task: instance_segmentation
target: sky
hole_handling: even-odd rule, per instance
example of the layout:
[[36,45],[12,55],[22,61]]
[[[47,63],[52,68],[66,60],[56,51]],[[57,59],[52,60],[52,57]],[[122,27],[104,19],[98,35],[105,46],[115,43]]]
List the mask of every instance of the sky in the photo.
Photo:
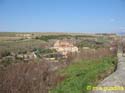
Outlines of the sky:
[[125,0],[0,0],[0,32],[49,32],[74,32],[79,33],[77,32],[90,33],[110,33],[114,32],[125,31]]

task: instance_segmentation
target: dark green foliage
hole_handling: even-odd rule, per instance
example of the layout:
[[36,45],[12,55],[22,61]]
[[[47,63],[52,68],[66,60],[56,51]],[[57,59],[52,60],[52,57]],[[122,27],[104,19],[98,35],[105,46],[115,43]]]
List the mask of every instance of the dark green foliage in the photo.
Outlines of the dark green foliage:
[[55,53],[57,51],[54,49],[50,49],[46,48],[48,49],[40,48],[34,48],[33,50],[38,57],[41,57],[42,54],[42,56],[48,54]]
[[77,39],[80,38],[95,38],[97,36],[89,35],[77,35],[73,36]]
[[36,39],[38,39],[42,40],[47,41],[51,39],[56,39],[69,38],[73,36],[69,35],[45,35],[47,36],[36,37]]

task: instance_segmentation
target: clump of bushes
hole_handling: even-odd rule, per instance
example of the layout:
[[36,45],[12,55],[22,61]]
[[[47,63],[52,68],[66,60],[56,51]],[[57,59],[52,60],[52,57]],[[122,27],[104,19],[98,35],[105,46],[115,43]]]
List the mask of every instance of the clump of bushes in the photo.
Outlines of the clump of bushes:
[[6,67],[11,64],[14,63],[15,60],[11,57],[6,57],[2,59],[0,65],[3,65],[1,66]]
[[1,53],[1,57],[5,57],[10,55],[12,53],[8,51],[5,51]]
[[82,41],[76,45],[80,48],[87,47],[98,49],[96,48],[104,47],[103,43],[94,41],[95,40],[86,40]]
[[33,50],[38,57],[42,57],[41,56],[46,54],[55,53],[57,51],[55,49],[43,48],[34,48]]
[[73,37],[70,35],[46,35],[44,36],[36,37],[36,39],[39,39],[47,42],[48,40],[53,39],[57,39],[66,38]]
[[48,93],[49,88],[50,88],[54,85],[56,80],[56,76],[53,71],[51,71],[50,72],[48,63],[44,62],[31,62],[29,63],[18,63],[16,64],[10,65],[5,69],[7,70],[1,71],[0,72],[0,92],[3,93],[9,93],[7,92],[12,93]]

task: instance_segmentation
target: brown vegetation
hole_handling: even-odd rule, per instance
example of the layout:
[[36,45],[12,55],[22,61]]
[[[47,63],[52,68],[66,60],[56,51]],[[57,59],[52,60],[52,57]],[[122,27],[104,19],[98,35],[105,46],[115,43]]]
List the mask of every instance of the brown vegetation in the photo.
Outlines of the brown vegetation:
[[111,56],[116,55],[117,47],[113,52],[108,49],[110,48],[101,48],[97,49],[84,49],[86,50],[82,49],[79,54],[69,54],[68,61],[69,62],[78,62],[76,61],[81,60],[94,59],[101,58],[107,56]]
[[53,80],[51,79],[55,79],[50,75],[54,75],[54,74],[52,71],[51,74],[48,70],[48,64],[44,62],[38,63],[30,62],[32,63],[20,63],[13,65],[8,66],[4,72],[5,73],[1,72],[0,83],[0,93],[47,93],[49,86],[51,86],[53,82],[48,82],[51,81]]
[[[2,64],[6,62],[9,63],[9,65],[5,68],[0,69],[0,93],[48,93],[49,89],[50,89],[57,85],[57,83],[62,81],[67,77],[63,76],[60,76],[55,73],[57,70],[67,66],[68,65],[73,62],[77,62],[79,60],[94,59],[103,57],[108,56],[110,56],[114,53],[112,52],[108,49],[110,48],[100,48],[100,47],[97,49],[81,49],[79,53],[69,53],[68,58],[66,62],[62,62],[62,61],[55,63],[49,62],[45,62],[45,61],[40,59],[32,61],[33,62],[24,63],[23,60],[17,61],[17,59],[14,64],[10,64],[11,63],[15,61],[13,61],[8,60],[10,59],[10,55],[14,54],[14,55],[32,51],[35,47],[36,49],[39,48],[44,49],[49,44],[46,42],[41,41],[43,40],[33,40],[35,39],[27,41],[28,40],[21,40],[12,42],[10,41],[5,42],[1,41],[0,46],[0,57],[1,59],[4,58],[6,59]],[[45,54],[44,52],[42,55]],[[8,56],[7,57],[7,58],[4,57]],[[44,39],[46,39],[45,37]],[[117,52],[113,52],[115,53]],[[52,36],[51,37],[52,39]]]
[[[0,93],[48,93],[48,90],[54,87],[59,82],[60,82],[65,79],[64,75],[63,77],[56,74],[55,73],[55,67],[56,69],[59,68],[64,67],[68,64],[62,63],[58,63],[40,62],[38,63],[34,62],[30,62],[28,63],[19,63],[11,65],[10,65],[3,71],[1,71],[0,82]],[[73,55],[76,57],[70,56],[68,62],[71,62],[79,60],[90,59],[102,57],[106,56],[110,56],[111,54],[111,53],[108,49],[104,48],[101,48],[97,50],[89,49],[91,50],[83,50],[77,55]]]

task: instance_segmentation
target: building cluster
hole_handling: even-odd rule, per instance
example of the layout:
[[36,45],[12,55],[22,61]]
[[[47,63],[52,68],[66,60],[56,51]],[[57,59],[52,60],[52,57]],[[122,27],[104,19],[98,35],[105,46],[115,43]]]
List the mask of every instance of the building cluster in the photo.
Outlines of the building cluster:
[[54,49],[56,49],[56,51],[67,57],[68,53],[73,53],[78,52],[78,47],[74,46],[72,42],[69,42],[65,40],[57,40],[54,45],[53,48]]

